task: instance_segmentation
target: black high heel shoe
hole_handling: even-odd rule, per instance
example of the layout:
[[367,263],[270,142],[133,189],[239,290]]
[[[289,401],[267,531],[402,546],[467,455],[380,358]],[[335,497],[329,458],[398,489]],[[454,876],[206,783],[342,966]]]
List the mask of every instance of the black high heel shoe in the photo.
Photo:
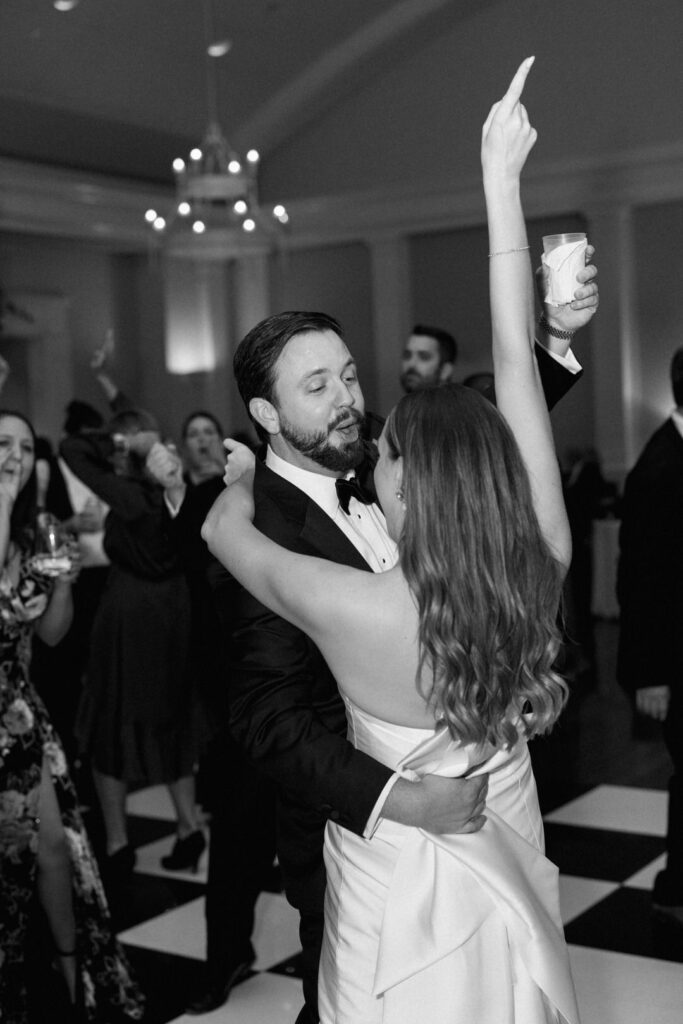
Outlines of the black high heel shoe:
[[199,860],[206,846],[206,840],[201,830],[197,829],[184,838],[176,838],[173,848],[170,854],[161,858],[161,865],[165,870],[174,871],[190,870],[194,873],[197,873]]
[[132,875],[136,864],[137,856],[135,850],[127,843],[112,854],[106,856],[101,863],[101,867],[104,883],[111,885],[119,885],[129,879]]

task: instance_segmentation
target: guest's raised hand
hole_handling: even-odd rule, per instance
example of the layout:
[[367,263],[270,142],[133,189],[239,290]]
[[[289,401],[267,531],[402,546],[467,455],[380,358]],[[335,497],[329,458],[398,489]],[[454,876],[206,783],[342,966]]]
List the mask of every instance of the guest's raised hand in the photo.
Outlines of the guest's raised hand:
[[16,499],[19,490],[21,477],[21,468],[19,462],[16,457],[10,450],[3,452],[0,451],[0,497],[8,508],[12,508]]
[[223,479],[226,486],[230,486],[246,474],[253,474],[255,463],[255,456],[252,450],[246,445],[231,438],[226,438],[223,443],[227,456]]
[[93,353],[91,357],[90,366],[91,370],[95,373],[103,372],[108,361],[113,353],[115,346],[115,335],[113,329],[109,328],[105,333],[104,339],[102,343]]
[[514,181],[519,177],[527,157],[537,138],[536,130],[530,125],[526,109],[520,101],[527,77],[535,58],[531,57],[524,60],[515,74],[504,96],[491,109],[482,129],[481,161],[485,177],[494,177]]
[[146,467],[151,476],[165,489],[179,488],[183,483],[182,475],[183,469],[181,459],[173,446],[156,441],[151,447],[146,457]]

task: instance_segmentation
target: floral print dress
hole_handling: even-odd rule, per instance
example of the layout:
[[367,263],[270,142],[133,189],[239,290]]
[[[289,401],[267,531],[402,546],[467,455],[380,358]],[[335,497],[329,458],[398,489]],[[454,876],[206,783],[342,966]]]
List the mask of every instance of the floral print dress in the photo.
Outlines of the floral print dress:
[[27,927],[36,896],[38,832],[38,805],[43,761],[48,761],[71,857],[73,900],[76,923],[76,952],[85,1021],[131,1021],[143,1018],[143,999],[130,975],[127,961],[113,933],[104,891],[79,810],[79,805],[59,739],[53,729],[46,710],[28,677],[33,625],[48,606],[50,582],[31,571],[29,559],[22,558],[18,582],[15,586],[4,571],[0,577],[0,1023],[5,1024],[26,1024],[28,1017],[25,963]]

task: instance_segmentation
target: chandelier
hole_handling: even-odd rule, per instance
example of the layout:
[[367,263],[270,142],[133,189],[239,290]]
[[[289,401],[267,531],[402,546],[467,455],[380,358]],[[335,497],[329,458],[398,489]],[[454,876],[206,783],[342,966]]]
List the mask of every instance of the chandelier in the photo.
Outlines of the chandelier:
[[231,48],[227,39],[216,43],[212,23],[211,0],[205,0],[204,5],[207,52],[206,62],[209,123],[201,145],[193,148],[186,159],[179,157],[173,161],[177,201],[169,213],[164,214],[149,208],[144,217],[153,235],[167,236],[175,247],[185,239],[199,242],[202,236],[219,236],[235,251],[247,248],[254,242],[270,245],[277,242],[289,220],[285,206],[279,203],[267,210],[259,204],[257,176],[260,158],[256,149],[250,149],[243,158],[232,148],[220,126],[217,113],[217,58],[224,56]]

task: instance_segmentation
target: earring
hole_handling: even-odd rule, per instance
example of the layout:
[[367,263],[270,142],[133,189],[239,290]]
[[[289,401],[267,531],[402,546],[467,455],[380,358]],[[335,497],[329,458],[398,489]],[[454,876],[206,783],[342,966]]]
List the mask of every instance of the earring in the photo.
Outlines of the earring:
[[405,504],[405,498],[403,490],[400,487],[395,493],[396,498],[403,504]]

